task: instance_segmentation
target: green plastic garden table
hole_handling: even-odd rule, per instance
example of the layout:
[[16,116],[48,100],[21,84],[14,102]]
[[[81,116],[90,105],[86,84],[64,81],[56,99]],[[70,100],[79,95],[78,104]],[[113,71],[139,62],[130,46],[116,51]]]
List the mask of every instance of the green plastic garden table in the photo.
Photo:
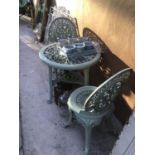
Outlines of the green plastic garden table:
[[39,54],[40,59],[48,66],[49,70],[49,98],[48,103],[52,103],[53,101],[53,85],[52,74],[56,69],[65,70],[71,71],[82,70],[84,74],[84,85],[88,85],[89,83],[89,71],[90,67],[97,63],[100,58],[101,54],[101,49],[98,43],[97,42],[93,42],[95,49],[94,47],[95,53],[93,54],[79,55],[78,59],[77,57],[76,57],[72,59],[69,59],[65,56],[60,54],[60,46],[58,42],[44,46],[40,51]]

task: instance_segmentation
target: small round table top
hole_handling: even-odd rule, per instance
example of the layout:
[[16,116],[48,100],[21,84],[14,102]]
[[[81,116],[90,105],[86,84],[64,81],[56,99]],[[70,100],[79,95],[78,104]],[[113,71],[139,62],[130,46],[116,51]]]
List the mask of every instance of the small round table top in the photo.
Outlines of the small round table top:
[[59,43],[54,43],[46,46],[41,49],[39,53],[39,56],[42,61],[49,66],[59,69],[68,70],[79,70],[83,69],[88,68],[96,63],[99,59],[101,55],[101,50],[98,43],[94,42],[93,42],[95,49],[94,47],[94,52],[93,52],[89,54],[89,51],[85,54],[86,51],[82,51],[83,53],[82,55],[82,53],[75,56],[69,57],[66,55],[61,54],[62,49]]

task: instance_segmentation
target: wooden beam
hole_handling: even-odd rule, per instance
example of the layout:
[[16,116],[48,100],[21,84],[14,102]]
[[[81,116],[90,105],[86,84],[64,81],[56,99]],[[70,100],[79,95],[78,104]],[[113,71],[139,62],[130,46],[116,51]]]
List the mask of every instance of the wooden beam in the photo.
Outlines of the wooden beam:
[[45,7],[42,19],[41,30],[40,39],[39,40],[41,43],[44,39],[44,36],[47,23],[48,17],[48,15],[50,7],[55,5],[55,0],[50,1],[52,0],[45,0]]

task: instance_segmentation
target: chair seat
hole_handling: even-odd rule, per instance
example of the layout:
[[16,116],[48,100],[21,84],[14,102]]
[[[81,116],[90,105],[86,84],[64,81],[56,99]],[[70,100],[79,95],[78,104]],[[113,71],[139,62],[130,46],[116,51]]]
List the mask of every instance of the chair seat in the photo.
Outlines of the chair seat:
[[84,103],[87,98],[97,87],[93,86],[84,86],[82,87],[81,87],[72,92],[72,93],[69,98],[67,103],[70,109],[75,112],[78,113],[81,111],[84,111]]

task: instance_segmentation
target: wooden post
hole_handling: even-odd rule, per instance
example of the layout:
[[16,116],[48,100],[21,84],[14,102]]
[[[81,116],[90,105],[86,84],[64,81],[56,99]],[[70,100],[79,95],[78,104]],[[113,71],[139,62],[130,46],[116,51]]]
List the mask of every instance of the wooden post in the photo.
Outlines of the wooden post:
[[50,7],[55,5],[55,0],[45,0],[45,6],[43,15],[42,20],[41,29],[40,40],[38,41],[42,42],[44,40],[44,36],[47,22],[48,18],[48,15]]
[[34,20],[33,18],[33,30],[36,26],[36,20],[38,12],[39,6],[40,3],[39,2],[41,1],[37,0],[36,0],[36,4],[34,0],[33,0],[33,5],[34,9],[33,14],[34,12],[33,16]]
[[32,27],[34,30],[35,24],[35,10],[33,0],[31,3],[31,17]]

